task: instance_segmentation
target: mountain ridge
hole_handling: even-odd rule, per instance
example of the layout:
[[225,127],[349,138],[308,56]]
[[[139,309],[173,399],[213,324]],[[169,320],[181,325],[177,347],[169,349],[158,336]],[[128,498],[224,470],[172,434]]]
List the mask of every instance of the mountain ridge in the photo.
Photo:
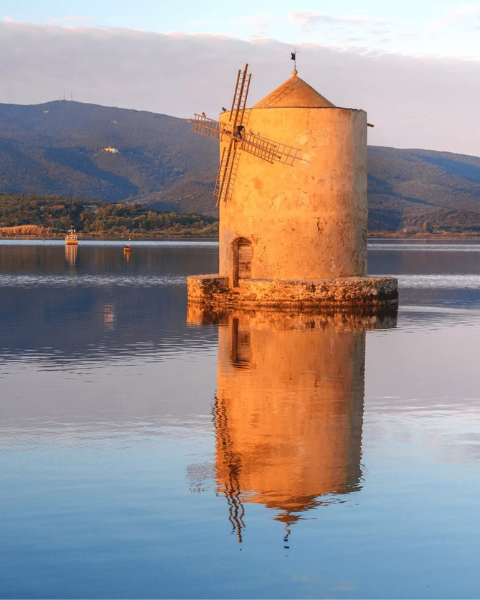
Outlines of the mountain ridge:
[[[15,194],[59,195],[114,202],[141,202],[160,210],[216,216],[218,212],[212,196],[218,162],[218,146],[211,140],[191,133],[188,120],[150,112],[80,103],[68,100],[57,100],[37,105],[0,104],[0,192]],[[463,211],[459,223],[468,217],[473,224],[480,209],[480,157],[419,149],[400,149],[389,147],[368,146],[369,229],[397,231],[407,227],[415,227],[420,215],[440,226],[443,221],[452,225],[452,211]]]

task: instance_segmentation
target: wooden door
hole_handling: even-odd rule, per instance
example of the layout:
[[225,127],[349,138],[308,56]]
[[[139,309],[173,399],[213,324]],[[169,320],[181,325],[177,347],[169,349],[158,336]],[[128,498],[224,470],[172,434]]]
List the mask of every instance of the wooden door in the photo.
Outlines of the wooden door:
[[246,279],[251,279],[252,275],[252,244],[247,240],[239,240],[237,248],[237,280]]

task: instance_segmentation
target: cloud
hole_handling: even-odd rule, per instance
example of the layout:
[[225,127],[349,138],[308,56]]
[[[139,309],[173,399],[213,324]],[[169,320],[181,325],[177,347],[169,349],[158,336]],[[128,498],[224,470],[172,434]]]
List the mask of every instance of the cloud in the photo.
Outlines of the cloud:
[[[238,69],[248,62],[253,74],[248,104],[254,104],[291,75],[290,45],[264,39],[252,43],[223,36],[173,34],[169,35],[121,29],[103,29],[92,27],[62,27],[0,22],[0,102],[34,104],[56,99],[66,91],[78,101],[150,111],[188,118],[195,111],[215,116],[231,99]],[[361,46],[345,51],[304,43],[298,56],[298,68],[301,77],[338,106],[367,109],[369,121],[376,125],[369,133],[369,143],[389,146],[432,149],[480,155],[480,126],[477,116],[480,93],[480,63],[476,61],[422,56],[414,57],[371,51]]]
[[219,20],[213,19],[194,19],[196,20],[191,20],[189,23],[192,25],[198,26],[202,26],[215,24],[219,24],[220,22]]
[[474,4],[464,4],[454,9],[449,10],[439,19],[429,23],[429,27],[434,28],[443,27],[461,23],[471,17],[480,15],[480,6],[479,2]]
[[377,26],[393,25],[397,22],[386,19],[363,16],[348,16],[337,18],[311,11],[295,11],[290,13],[291,19],[299,24],[302,32],[308,32],[314,30],[320,25],[339,26],[343,25],[368,26],[372,25]]
[[376,36],[380,36],[390,34],[391,30],[389,29],[381,28],[383,29],[376,29],[370,32],[372,35]]
[[291,13],[291,18],[295,21],[299,23],[303,27],[311,27],[312,25],[316,25],[320,23],[325,23],[330,24],[337,23],[338,19],[323,14],[315,13],[312,11],[296,11]]
[[67,16],[62,18],[53,18],[48,21],[52,24],[75,23],[92,23],[96,20],[92,17],[82,16]]
[[281,19],[273,18],[263,14],[254,16],[240,17],[230,21],[230,25],[234,27],[235,29],[252,28],[254,32],[249,35],[249,39],[252,41],[259,40],[266,38],[268,34],[268,31],[272,25],[281,21]]

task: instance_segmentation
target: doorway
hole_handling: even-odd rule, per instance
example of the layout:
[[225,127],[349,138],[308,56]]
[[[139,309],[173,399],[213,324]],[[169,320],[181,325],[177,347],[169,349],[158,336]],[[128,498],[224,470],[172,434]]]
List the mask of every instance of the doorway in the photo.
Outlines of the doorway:
[[239,281],[243,279],[252,279],[252,264],[253,248],[251,242],[245,238],[239,238],[235,243],[235,284],[238,284]]

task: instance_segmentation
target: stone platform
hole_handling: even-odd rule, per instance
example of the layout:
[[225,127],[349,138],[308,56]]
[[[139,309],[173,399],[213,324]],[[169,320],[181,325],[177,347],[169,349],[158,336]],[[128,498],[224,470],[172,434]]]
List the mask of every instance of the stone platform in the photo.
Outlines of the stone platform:
[[398,306],[398,280],[392,277],[354,277],[330,279],[287,280],[244,279],[237,287],[230,287],[228,278],[213,274],[187,277],[188,301],[192,303],[215,307],[246,307],[299,308],[308,307],[327,308],[394,309]]

